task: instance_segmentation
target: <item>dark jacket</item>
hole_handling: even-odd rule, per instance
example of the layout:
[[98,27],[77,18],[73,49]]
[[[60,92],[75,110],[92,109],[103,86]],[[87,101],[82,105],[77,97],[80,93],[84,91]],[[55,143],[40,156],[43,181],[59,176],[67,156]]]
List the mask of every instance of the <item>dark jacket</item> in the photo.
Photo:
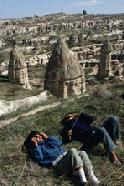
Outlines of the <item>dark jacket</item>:
[[52,161],[56,160],[58,156],[60,156],[64,151],[65,150],[61,147],[62,143],[57,137],[49,137],[47,140],[39,142],[37,145],[37,146],[32,147],[32,148],[29,153],[30,156],[32,160],[36,162],[41,165],[47,166],[51,166],[52,165]]
[[[95,146],[100,142],[102,141],[103,133],[98,127],[95,127],[91,126],[91,122],[92,123],[94,119],[93,116],[83,113],[82,112],[78,118],[79,119],[73,119],[66,123],[62,130],[60,135],[62,136],[62,140],[63,144],[67,143],[73,141],[73,140],[80,141],[85,147],[90,149]],[[69,140],[67,137],[67,133],[69,129],[70,131],[72,128],[72,140],[70,141]]]

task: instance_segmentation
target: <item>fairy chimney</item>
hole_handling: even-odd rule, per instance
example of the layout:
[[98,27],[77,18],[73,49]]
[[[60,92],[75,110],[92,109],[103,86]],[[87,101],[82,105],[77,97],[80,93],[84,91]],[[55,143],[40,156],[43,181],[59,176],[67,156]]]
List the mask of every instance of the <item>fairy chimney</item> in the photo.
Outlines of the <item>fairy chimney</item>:
[[78,46],[81,46],[83,41],[83,34],[81,33],[79,33],[78,38]]
[[124,63],[124,45],[123,43],[123,47],[120,54],[120,63]]
[[112,46],[108,40],[106,40],[102,46],[101,48],[101,52],[100,61],[98,66],[99,68],[98,67],[98,72],[97,76],[99,80],[103,80],[104,78],[108,77],[112,74],[111,67],[111,58]]
[[14,50],[11,50],[10,54],[10,58],[8,70],[9,81],[12,83],[20,85],[21,87],[27,89],[31,89],[31,87],[29,83],[28,76],[27,67],[24,56],[23,55],[19,50],[20,49],[16,46],[12,49]]
[[69,44],[70,48],[74,47],[78,45],[78,35],[74,33],[70,35],[69,40]]
[[79,95],[84,92],[85,92],[85,81],[84,72],[81,67],[78,61],[78,57],[77,57],[76,53],[75,53],[68,49],[67,45],[64,40],[58,40],[58,41],[52,53],[52,55],[47,65],[46,70],[44,86],[45,89],[49,91],[54,95],[58,97],[61,97],[66,98],[69,96],[75,95]]

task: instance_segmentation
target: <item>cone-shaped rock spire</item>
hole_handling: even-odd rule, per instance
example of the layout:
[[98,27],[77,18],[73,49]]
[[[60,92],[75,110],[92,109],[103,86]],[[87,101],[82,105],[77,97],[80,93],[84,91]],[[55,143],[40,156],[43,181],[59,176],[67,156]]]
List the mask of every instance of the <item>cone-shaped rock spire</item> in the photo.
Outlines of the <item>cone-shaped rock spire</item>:
[[16,45],[13,49],[12,51],[11,49],[10,55],[10,59],[9,63],[8,72],[10,82],[20,85],[24,88],[27,89],[31,89],[31,87],[29,83],[27,69],[27,67],[24,56],[23,55],[19,50],[19,49]]
[[111,44],[107,39],[102,46],[101,49],[101,55],[100,59],[98,72],[97,76],[99,80],[103,80],[105,78],[110,76],[112,72],[111,69],[111,58],[112,46]]
[[50,59],[46,68],[45,81],[44,85],[46,90],[49,90],[54,95],[58,97],[63,97],[65,98],[72,95],[78,95],[84,92],[85,90],[85,82],[84,73],[78,61],[78,59],[77,54],[68,49],[68,47],[64,40],[63,39],[59,39],[52,53],[52,55]]

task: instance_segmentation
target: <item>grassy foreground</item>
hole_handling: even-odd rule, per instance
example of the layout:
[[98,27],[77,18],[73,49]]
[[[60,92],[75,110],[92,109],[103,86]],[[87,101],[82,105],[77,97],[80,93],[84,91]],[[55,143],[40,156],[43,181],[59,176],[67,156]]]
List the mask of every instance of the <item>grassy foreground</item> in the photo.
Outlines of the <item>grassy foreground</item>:
[[[123,110],[124,106],[124,100],[116,94],[113,95],[113,99],[108,93],[106,96],[100,95],[100,92],[97,90],[96,92],[92,93],[92,95],[79,98],[80,99],[72,99],[73,101],[62,100],[62,105],[56,108],[43,112],[39,112],[35,115],[21,118],[17,121],[9,126],[0,129],[0,185],[5,186],[69,186],[73,184],[69,179],[63,176],[58,177],[53,173],[52,169],[43,168],[34,163],[29,160],[26,160],[26,155],[21,152],[21,146],[24,140],[28,133],[32,130],[38,130],[46,132],[49,135],[59,135],[61,128],[61,120],[63,116],[69,112],[76,111],[76,112],[83,111],[97,115],[97,119],[95,124],[99,123],[110,115],[120,115],[122,124],[124,120],[124,114]],[[90,158],[94,166],[95,172],[98,177],[103,184],[107,186],[124,186],[124,150],[118,150],[118,154],[122,157],[123,163],[121,167],[116,167],[108,160],[107,156],[100,156],[94,153],[90,154]],[[81,144],[74,142],[74,143],[67,145],[66,148],[71,147],[76,147],[80,150]],[[121,126],[123,130],[123,125],[121,125]]]

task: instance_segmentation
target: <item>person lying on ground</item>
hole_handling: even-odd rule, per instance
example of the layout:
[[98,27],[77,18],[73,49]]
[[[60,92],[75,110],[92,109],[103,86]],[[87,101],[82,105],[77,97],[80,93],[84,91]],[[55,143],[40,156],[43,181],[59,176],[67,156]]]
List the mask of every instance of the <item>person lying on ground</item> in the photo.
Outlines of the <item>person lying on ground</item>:
[[83,149],[88,152],[89,151],[90,151],[100,143],[104,144],[104,146],[107,151],[112,162],[117,165],[120,165],[121,163],[115,152],[115,150],[117,142],[119,142],[120,135],[119,124],[119,118],[115,116],[112,116],[110,117],[106,120],[103,123],[100,127],[95,127],[90,124],[93,123],[94,119],[94,116],[84,113],[79,114],[75,113],[74,113],[66,115],[62,120],[62,123],[63,127],[60,134],[62,136],[62,140],[63,144],[68,143],[74,140],[81,142],[83,144],[82,149]]
[[85,151],[79,151],[74,148],[72,148],[66,151],[64,149],[62,146],[62,142],[56,137],[49,137],[43,132],[41,133],[37,131],[31,131],[31,132],[26,139],[23,145],[23,146],[31,159],[39,164],[39,165],[47,167],[53,167],[56,172],[60,174],[71,175],[73,180],[75,179],[77,180],[75,181],[80,183],[77,185],[83,186],[87,184],[87,180],[88,178],[91,182],[92,180],[93,185],[97,185],[100,183],[96,176],[95,176],[93,171],[93,167]]

